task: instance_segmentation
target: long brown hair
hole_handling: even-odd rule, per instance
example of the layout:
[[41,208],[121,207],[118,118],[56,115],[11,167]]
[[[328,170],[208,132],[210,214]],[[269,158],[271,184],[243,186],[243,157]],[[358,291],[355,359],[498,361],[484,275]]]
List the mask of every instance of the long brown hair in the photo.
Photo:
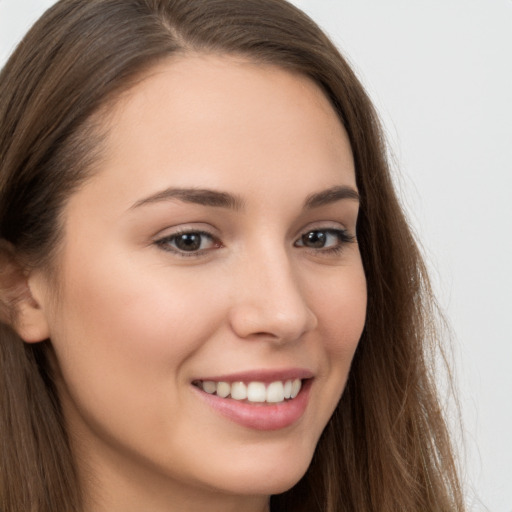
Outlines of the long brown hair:
[[325,91],[349,135],[356,166],[356,179],[362,201],[357,232],[369,292],[366,324],[341,401],[321,437],[311,465],[303,479],[286,493],[271,498],[272,511],[317,512],[462,511],[464,506],[447,429],[442,416],[431,369],[430,349],[436,344],[433,299],[422,259],[396,196],[386,160],[386,149],[378,119],[365,91],[343,57],[311,19],[284,0],[60,0],[35,24],[0,73],[0,319],[0,505],[2,512],[27,512],[82,511],[81,498],[73,460],[46,356],[52,341],[26,345],[13,329],[15,305],[8,278],[13,269],[50,265],[59,244],[60,213],[67,198],[93,171],[96,160],[101,157],[101,113],[153,66],[176,53],[203,52],[239,55],[309,76]]

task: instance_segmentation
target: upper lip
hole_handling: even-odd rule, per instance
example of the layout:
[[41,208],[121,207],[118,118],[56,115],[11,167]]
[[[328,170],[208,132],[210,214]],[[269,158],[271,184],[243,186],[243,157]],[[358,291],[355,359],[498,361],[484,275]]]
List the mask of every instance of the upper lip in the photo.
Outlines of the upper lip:
[[282,381],[298,379],[308,379],[314,376],[313,372],[304,368],[286,368],[284,369],[257,369],[221,375],[217,375],[197,378],[193,381],[205,381],[226,382],[230,383],[235,382],[259,382],[268,383],[278,381]]

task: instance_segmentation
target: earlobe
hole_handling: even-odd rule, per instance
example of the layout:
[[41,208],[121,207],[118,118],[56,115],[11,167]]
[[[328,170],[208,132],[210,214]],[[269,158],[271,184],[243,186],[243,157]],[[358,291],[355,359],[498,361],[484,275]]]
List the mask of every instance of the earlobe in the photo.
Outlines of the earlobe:
[[25,272],[15,259],[13,249],[5,243],[0,243],[0,321],[11,326],[26,343],[35,343],[46,340],[49,336],[49,328],[44,309],[32,292],[31,286],[37,287],[39,279]]

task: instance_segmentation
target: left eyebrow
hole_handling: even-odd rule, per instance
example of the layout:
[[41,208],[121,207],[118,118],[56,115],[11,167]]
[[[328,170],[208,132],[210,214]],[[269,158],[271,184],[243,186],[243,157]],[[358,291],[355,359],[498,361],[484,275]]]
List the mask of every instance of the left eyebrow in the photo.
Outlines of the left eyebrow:
[[356,190],[347,186],[335,186],[317,193],[312,194],[308,196],[305,202],[305,209],[312,209],[327,205],[341,200],[348,199],[360,202],[360,196]]

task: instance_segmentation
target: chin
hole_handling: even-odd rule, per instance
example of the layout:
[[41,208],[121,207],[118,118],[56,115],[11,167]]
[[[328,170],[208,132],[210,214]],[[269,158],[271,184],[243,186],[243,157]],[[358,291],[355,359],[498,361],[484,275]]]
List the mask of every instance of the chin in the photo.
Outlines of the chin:
[[260,489],[260,494],[267,494],[271,495],[284,493],[296,485],[304,475],[308,467],[307,465],[303,468],[300,468],[300,472],[296,470],[283,473],[276,471],[270,474],[264,475],[264,481],[261,482]]
[[[233,485],[225,486],[224,493],[242,496],[267,496],[281,494],[289,490],[297,484],[304,475],[307,469],[307,467],[300,471],[281,472],[277,471],[260,475],[256,474],[240,475],[236,476],[237,483],[232,482]],[[215,486],[218,492],[220,486]]]
[[[232,464],[229,471],[222,474],[218,471],[214,485],[218,489],[224,488],[225,492],[241,495],[273,495],[285,492],[297,484],[307,471],[311,461],[312,453],[308,453],[301,456],[297,452],[294,456],[286,457],[279,455],[264,460],[256,458],[240,464]],[[220,476],[223,482],[218,481]]]

